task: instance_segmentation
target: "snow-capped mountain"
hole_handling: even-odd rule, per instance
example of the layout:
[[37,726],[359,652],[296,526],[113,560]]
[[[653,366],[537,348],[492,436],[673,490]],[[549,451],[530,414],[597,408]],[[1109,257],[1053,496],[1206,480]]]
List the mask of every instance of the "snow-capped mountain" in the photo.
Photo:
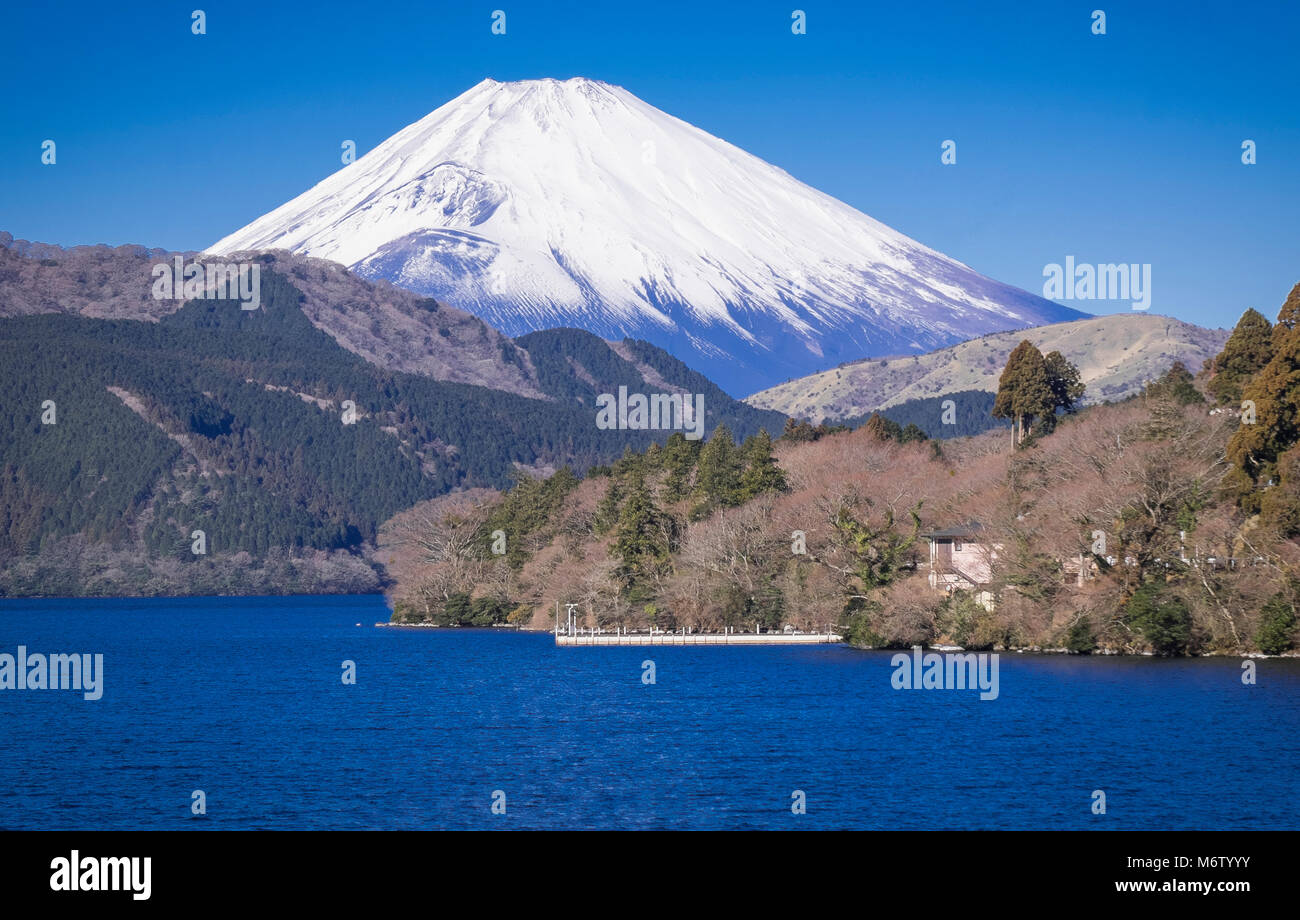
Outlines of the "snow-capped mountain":
[[576,77],[503,83],[486,79],[299,196],[211,246],[210,253],[281,248],[341,262],[365,277],[380,277],[470,311],[511,335],[560,326],[576,326],[608,338],[643,338],[668,350],[738,395],[863,356],[926,351],[988,332],[1072,319],[1085,315],[992,280],[798,181],[782,170],[655,108],[618,86]]

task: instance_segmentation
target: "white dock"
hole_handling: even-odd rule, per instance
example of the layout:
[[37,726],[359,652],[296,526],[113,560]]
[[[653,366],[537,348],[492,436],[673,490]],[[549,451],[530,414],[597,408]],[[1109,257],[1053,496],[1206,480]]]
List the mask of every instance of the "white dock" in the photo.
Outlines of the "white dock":
[[841,642],[843,637],[832,633],[731,633],[725,634],[665,632],[620,634],[583,632],[573,634],[559,633],[555,635],[556,646],[729,646],[752,645],[797,645],[830,644]]

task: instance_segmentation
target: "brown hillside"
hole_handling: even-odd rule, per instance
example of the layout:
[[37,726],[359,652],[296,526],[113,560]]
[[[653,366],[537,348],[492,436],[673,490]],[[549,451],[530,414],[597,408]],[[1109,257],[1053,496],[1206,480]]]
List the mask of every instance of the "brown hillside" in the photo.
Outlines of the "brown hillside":
[[1021,340],[1028,339],[1044,353],[1056,350],[1079,369],[1086,388],[1084,403],[1120,400],[1139,392],[1144,384],[1164,373],[1177,360],[1194,372],[1221,350],[1229,334],[1226,330],[1209,330],[1168,317],[1141,313],[1122,313],[1010,332],[992,334],[922,355],[863,360],[788,382],[749,396],[749,404],[816,421],[850,418],[912,400],[967,390],[994,391],[1009,354]]

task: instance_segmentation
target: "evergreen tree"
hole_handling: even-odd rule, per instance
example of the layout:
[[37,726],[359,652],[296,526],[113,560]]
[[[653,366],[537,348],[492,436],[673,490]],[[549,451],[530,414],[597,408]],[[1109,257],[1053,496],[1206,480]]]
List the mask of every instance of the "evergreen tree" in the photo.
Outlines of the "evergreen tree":
[[929,439],[924,431],[914,423],[910,422],[902,428],[899,438],[900,443],[909,443],[915,441],[924,441]]
[[1260,488],[1275,484],[1278,479],[1278,461],[1281,455],[1300,440],[1300,328],[1282,329],[1286,331],[1277,342],[1272,358],[1260,373],[1243,388],[1243,400],[1253,404],[1254,423],[1247,416],[1228,442],[1227,455],[1233,467],[1228,476],[1228,484],[1243,509],[1252,513],[1260,510]]
[[1078,368],[1066,360],[1059,351],[1052,351],[1045,356],[1044,363],[1053,400],[1053,409],[1043,416],[1043,427],[1048,431],[1054,430],[1056,422],[1056,409],[1072,414],[1077,410],[1078,404],[1085,391],[1085,385],[1081,380]]
[[1086,617],[1082,617],[1069,628],[1064,645],[1071,654],[1090,654],[1097,649],[1097,641],[1090,623]]
[[671,555],[676,549],[678,528],[676,520],[657,506],[644,482],[638,479],[629,484],[629,493],[619,515],[612,552],[619,560],[617,571],[625,595],[635,601],[652,600],[652,582],[668,571],[671,565]]
[[1186,650],[1191,637],[1191,617],[1185,603],[1166,589],[1162,582],[1149,582],[1139,587],[1125,604],[1126,621],[1141,633],[1157,655],[1166,656],[1182,655]]
[[746,465],[740,481],[739,493],[741,501],[746,501],[758,495],[768,492],[784,492],[788,487],[784,474],[772,454],[772,441],[766,430],[762,428],[758,434],[747,439],[741,450]]
[[740,478],[742,471],[742,459],[729,430],[725,424],[720,424],[700,452],[697,470],[696,491],[697,504],[692,511],[692,516],[697,519],[705,517],[718,507],[732,506],[739,503]]
[[597,503],[593,521],[593,528],[596,534],[601,535],[607,534],[618,522],[623,491],[621,482],[611,476],[608,487]]
[[902,428],[897,422],[882,415],[878,412],[874,412],[863,427],[877,438],[881,440],[901,440]]
[[796,420],[792,417],[786,419],[781,439],[790,442],[814,442],[828,435],[844,432],[850,430],[849,426],[845,424],[828,425],[824,422],[814,427],[806,418]]
[[1144,394],[1149,398],[1169,400],[1179,405],[1188,405],[1204,402],[1204,397],[1194,386],[1194,378],[1182,362],[1178,361],[1159,379],[1150,383],[1145,387]]
[[816,430],[806,418],[796,420],[795,418],[789,416],[786,420],[781,439],[793,442],[808,442],[817,440]]
[[1278,319],[1278,324],[1289,330],[1300,324],[1300,283],[1297,283],[1290,291],[1279,312]]
[[623,455],[611,465],[613,474],[616,478],[643,477],[649,465],[648,460],[648,454],[641,454],[634,450],[631,445],[625,445]]
[[1260,622],[1256,636],[1256,645],[1266,654],[1277,655],[1287,651],[1292,645],[1297,620],[1294,608],[1280,591],[1270,599],[1261,610]]
[[1212,362],[1212,376],[1207,386],[1208,392],[1222,405],[1238,406],[1242,398],[1242,387],[1264,368],[1273,356],[1273,327],[1263,315],[1254,309],[1249,309],[1242,315],[1220,354]]
[[860,499],[851,499],[840,506],[832,520],[836,540],[842,545],[849,555],[852,572],[860,582],[864,593],[890,584],[908,563],[911,551],[920,534],[920,503],[908,510],[912,526],[909,534],[897,528],[893,508],[885,508],[882,524],[870,520],[871,499]]
[[1282,452],[1278,457],[1276,465],[1276,483],[1271,487],[1265,489],[1259,497],[1259,508],[1262,522],[1273,528],[1284,538],[1300,537],[1300,444]]
[[1033,422],[1054,412],[1057,404],[1044,357],[1030,341],[1024,339],[1011,353],[999,381],[999,387],[992,414],[996,418],[1014,419],[1016,444],[1021,444],[1032,431]]
[[701,449],[701,442],[697,440],[688,440],[682,432],[673,432],[666,441],[661,457],[661,467],[666,473],[664,488],[667,493],[674,496],[682,495],[690,488],[692,475],[695,469]]

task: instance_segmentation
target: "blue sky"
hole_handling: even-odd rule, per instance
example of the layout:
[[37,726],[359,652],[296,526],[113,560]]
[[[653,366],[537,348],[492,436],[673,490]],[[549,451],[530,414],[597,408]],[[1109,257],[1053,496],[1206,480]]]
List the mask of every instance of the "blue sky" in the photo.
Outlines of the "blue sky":
[[[1300,72],[1293,60],[1300,37],[1300,3],[1026,2],[828,3],[818,1],[613,4],[489,0],[485,3],[314,3],[309,6],[193,0],[189,3],[9,5],[0,39],[8,80],[0,112],[0,229],[24,238],[67,245],[106,242],[198,250],[299,193],[339,167],[341,140],[355,139],[360,154],[482,79],[588,76],[622,85],[652,104],[746,149],[920,241],[1003,281],[1041,293],[1044,266],[1072,255],[1080,263],[1150,263],[1154,311],[1210,326],[1229,326],[1250,306],[1272,317],[1300,273]],[[1124,303],[1072,302],[1089,313],[1128,310]],[[957,141],[957,165],[940,165],[940,144]],[[806,11],[807,35],[791,35],[791,10]],[[207,35],[190,34],[194,8],[207,12]],[[45,138],[57,141],[57,165],[39,162]],[[506,11],[506,35],[490,34],[493,9]],[[1240,163],[1245,138],[1257,142],[1257,165]],[[1107,35],[1090,32],[1095,7],[1106,12]]]

